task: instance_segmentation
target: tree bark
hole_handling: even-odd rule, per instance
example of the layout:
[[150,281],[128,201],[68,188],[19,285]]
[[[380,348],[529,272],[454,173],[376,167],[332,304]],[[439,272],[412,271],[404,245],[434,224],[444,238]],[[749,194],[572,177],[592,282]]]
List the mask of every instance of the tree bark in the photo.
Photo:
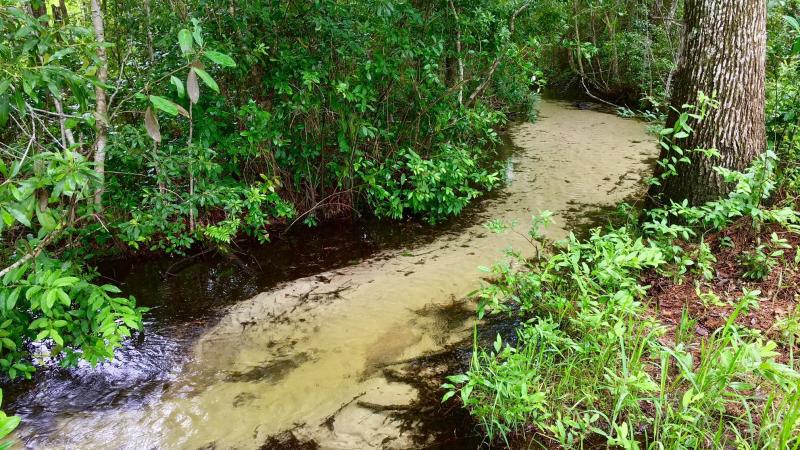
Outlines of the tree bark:
[[95,192],[95,203],[98,208],[102,208],[102,202],[104,183],[106,147],[108,135],[108,108],[105,89],[102,85],[106,85],[108,78],[108,60],[105,45],[103,14],[98,0],[91,0],[91,10],[93,27],[97,44],[97,53],[100,64],[97,75],[101,85],[95,87],[96,102],[95,119],[97,133],[94,148],[94,154],[95,170],[98,176],[98,188]]
[[150,4],[150,0],[144,0],[143,4],[145,13],[146,21],[145,25],[147,29],[147,42],[148,58],[150,63],[153,64],[154,62],[154,57],[153,38],[151,18]]
[[458,80],[457,82],[459,87],[458,98],[459,105],[463,105],[463,94],[464,72],[464,65],[462,52],[461,29],[459,16],[452,0],[450,0],[449,5],[453,14],[456,26],[456,49],[458,68]]
[[[683,40],[680,56],[675,74],[671,102],[672,107],[680,111],[683,104],[696,104],[698,91],[710,96],[715,93],[720,107],[710,110],[702,123],[690,123],[694,130],[688,138],[678,140],[677,144],[686,151],[691,163],[680,163],[677,167],[678,174],[661,181],[661,186],[653,185],[649,192],[651,206],[671,200],[678,202],[687,199],[693,206],[725,196],[732,189],[714,169],[715,165],[734,170],[744,170],[766,148],[765,115],[766,4],[766,0],[686,0],[685,6]],[[721,153],[719,158],[707,157],[692,149],[707,149],[716,148]],[[667,120],[667,126],[672,126],[678,118],[678,112],[671,110]],[[662,149],[661,160],[673,155]],[[664,170],[659,168],[655,173],[658,177]]]

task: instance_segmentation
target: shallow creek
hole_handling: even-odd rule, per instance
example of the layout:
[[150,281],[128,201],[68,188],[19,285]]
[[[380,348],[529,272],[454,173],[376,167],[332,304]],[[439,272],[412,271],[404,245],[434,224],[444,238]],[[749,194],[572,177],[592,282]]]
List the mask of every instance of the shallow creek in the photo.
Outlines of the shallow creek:
[[[298,270],[267,290],[257,294],[235,285],[248,273],[220,280],[206,274],[188,279],[205,286],[206,294],[251,297],[223,307],[200,302],[192,314],[182,316],[178,324],[151,324],[144,341],[121,352],[120,363],[106,364],[94,371],[84,368],[39,376],[35,385],[11,397],[11,411],[23,415],[23,423],[15,437],[20,445],[39,448],[260,448],[274,435],[290,429],[300,440],[312,440],[323,448],[405,448],[419,443],[378,405],[409,405],[418,394],[413,386],[385,378],[383,368],[436,351],[470,336],[472,309],[463,299],[481,284],[484,273],[478,269],[503,258],[503,250],[512,247],[525,253],[534,251],[523,238],[511,233],[497,235],[483,227],[492,217],[519,222],[518,231],[525,232],[531,214],[547,209],[556,213],[556,224],[547,231],[553,239],[580,225],[587,209],[611,205],[643,191],[643,180],[657,152],[642,123],[595,111],[576,109],[566,102],[542,101],[538,122],[513,125],[508,133],[515,149],[507,165],[508,184],[497,194],[479,204],[454,226],[437,229],[436,234],[407,245],[386,245],[361,251],[353,247],[325,270]],[[160,283],[159,278],[140,274],[138,280],[129,276],[125,283]],[[167,298],[147,302],[169,308],[169,290],[150,292]],[[149,360],[133,366],[123,364],[126,357]]]

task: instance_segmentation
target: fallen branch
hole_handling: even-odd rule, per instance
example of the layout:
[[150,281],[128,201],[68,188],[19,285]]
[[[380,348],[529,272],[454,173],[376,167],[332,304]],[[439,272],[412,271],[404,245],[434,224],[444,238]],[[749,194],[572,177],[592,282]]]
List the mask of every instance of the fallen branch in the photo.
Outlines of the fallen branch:
[[323,422],[320,423],[320,426],[324,426],[333,432],[333,427],[336,417],[342,410],[355,401],[366,394],[366,392],[362,392],[355,396],[350,400],[342,404],[338,409],[328,416],[326,418]]

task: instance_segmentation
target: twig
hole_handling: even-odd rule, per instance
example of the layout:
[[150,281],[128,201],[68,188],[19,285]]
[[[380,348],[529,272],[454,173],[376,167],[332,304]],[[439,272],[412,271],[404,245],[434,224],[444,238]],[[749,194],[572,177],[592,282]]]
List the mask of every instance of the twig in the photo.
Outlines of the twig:
[[9,266],[2,270],[0,270],[0,277],[16,269],[29,261],[34,258],[36,258],[55,237],[59,233],[55,232],[51,232],[40,242],[34,250],[28,253],[18,260]]
[[[301,214],[285,229],[281,232],[281,236],[285,235],[298,221],[321,206],[322,206],[325,201],[335,196],[344,194],[353,190],[348,188],[348,190],[335,192],[327,196],[318,202],[308,210]],[[339,205],[346,206],[344,203]]]

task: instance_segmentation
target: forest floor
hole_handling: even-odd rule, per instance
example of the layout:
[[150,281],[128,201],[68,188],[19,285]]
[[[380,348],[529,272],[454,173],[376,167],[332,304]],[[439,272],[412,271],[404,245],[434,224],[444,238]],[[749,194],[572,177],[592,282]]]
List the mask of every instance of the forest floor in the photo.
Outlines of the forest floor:
[[[759,230],[752,228],[749,218],[742,218],[724,230],[706,236],[704,240],[709,247],[716,261],[713,265],[714,275],[710,280],[698,274],[686,274],[685,278],[679,281],[651,273],[645,279],[643,284],[652,286],[649,292],[650,305],[656,318],[667,327],[667,332],[662,338],[665,344],[675,344],[685,315],[691,323],[683,325],[684,331],[693,335],[696,344],[724,325],[733,312],[744,291],[759,291],[761,300],[757,306],[739,315],[736,320],[737,324],[759,332],[765,337],[778,343],[782,362],[787,362],[789,353],[780,329],[776,325],[792,317],[798,306],[797,295],[800,284],[800,272],[795,260],[800,237],[776,224],[766,225]],[[760,246],[769,245],[776,237],[787,243],[786,248],[762,250],[764,254],[779,252],[769,263],[765,262],[763,280],[747,279],[742,256],[756,254]]]

